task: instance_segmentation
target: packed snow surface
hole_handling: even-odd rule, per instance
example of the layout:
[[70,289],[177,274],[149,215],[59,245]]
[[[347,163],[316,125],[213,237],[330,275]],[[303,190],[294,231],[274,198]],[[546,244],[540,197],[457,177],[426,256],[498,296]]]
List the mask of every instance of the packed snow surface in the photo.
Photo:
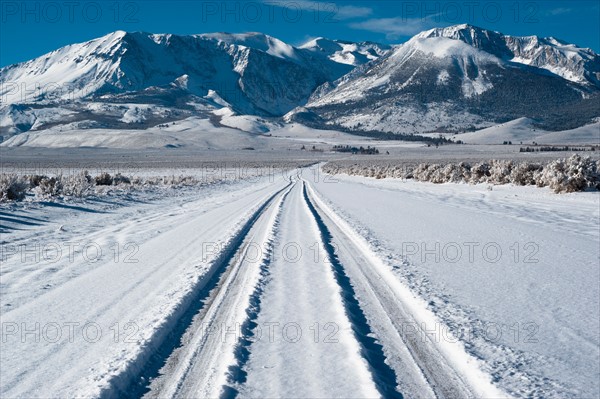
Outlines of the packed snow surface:
[[2,205],[2,254],[0,304],[2,310],[1,393],[5,397],[96,396],[200,397],[239,392],[242,396],[369,397],[508,397],[598,397],[599,275],[599,198],[596,192],[558,195],[543,189],[505,186],[492,188],[455,184],[446,185],[325,175],[314,168],[238,180],[227,184],[210,184],[161,197],[144,193],[76,200]]

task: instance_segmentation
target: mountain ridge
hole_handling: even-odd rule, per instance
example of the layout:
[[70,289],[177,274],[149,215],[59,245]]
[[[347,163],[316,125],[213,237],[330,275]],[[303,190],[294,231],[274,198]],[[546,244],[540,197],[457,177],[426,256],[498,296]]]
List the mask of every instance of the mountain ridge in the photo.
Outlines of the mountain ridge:
[[416,37],[424,38],[435,37],[445,37],[461,41],[488,52],[506,60],[545,69],[571,81],[590,84],[600,88],[600,56],[588,48],[582,48],[578,46],[553,37],[541,37],[536,35],[528,36],[512,36],[466,24],[462,24],[443,28],[435,28],[419,33]]
[[[511,36],[465,24],[421,32],[403,44],[392,46],[371,42],[355,42],[317,37],[295,47],[261,32],[232,33],[222,32],[187,35],[116,31],[89,41],[65,46],[29,61],[0,68],[0,129],[4,136],[59,123],[47,109],[53,109],[65,118],[64,122],[104,128],[139,127],[194,116],[210,118],[215,110],[225,107],[235,114],[265,117],[351,129],[397,133],[421,133],[433,131],[467,131],[522,117],[553,122],[557,128],[585,123],[598,114],[593,107],[600,85],[600,57],[593,51],[553,38]],[[583,112],[577,111],[579,101],[587,101]]]

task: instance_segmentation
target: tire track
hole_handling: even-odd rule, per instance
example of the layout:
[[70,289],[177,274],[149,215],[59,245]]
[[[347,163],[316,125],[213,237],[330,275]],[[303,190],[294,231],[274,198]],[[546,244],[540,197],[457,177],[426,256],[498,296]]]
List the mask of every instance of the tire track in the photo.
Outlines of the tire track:
[[260,278],[250,298],[250,303],[246,311],[247,318],[241,326],[241,336],[235,348],[235,363],[228,368],[227,383],[223,388],[221,398],[234,398],[239,395],[239,391],[237,387],[245,382],[247,378],[247,372],[244,368],[250,356],[250,347],[253,342],[252,338],[256,336],[257,318],[261,308],[262,295],[266,287],[269,275],[269,268],[273,254],[273,237],[277,235],[280,225],[280,220],[281,208],[291,190],[284,194],[278,214],[272,229],[272,236],[268,243],[267,253],[263,262],[260,267]]
[[317,224],[326,253],[331,265],[337,282],[340,288],[343,303],[355,337],[361,346],[362,354],[367,361],[376,386],[383,398],[403,398],[402,394],[396,390],[396,372],[387,364],[382,345],[376,339],[357,298],[356,293],[347,274],[336,253],[331,233],[316,210],[308,195],[306,185],[303,181],[303,196],[309,209]]
[[364,397],[373,398],[382,396],[375,383],[369,365],[355,336],[342,299],[342,293],[320,238],[319,229],[303,196],[303,187],[300,180],[292,190],[281,212],[280,227],[273,241],[273,256],[269,269],[269,278],[261,299],[261,309],[256,319],[257,335],[249,347],[249,356],[244,368],[246,379],[243,384],[235,385],[240,397]]
[[[330,235],[329,239],[335,238],[342,267],[346,272],[349,280],[359,294],[360,302],[371,325],[376,327],[376,333],[388,357],[394,357],[394,369],[402,381],[401,386],[411,396],[428,396],[427,392],[438,398],[506,397],[506,394],[497,389],[486,375],[473,364],[464,351],[458,345],[441,348],[425,330],[424,315],[414,316],[415,309],[405,304],[405,297],[398,287],[400,283],[391,275],[386,274],[382,263],[361,244],[348,226],[343,223],[316,195],[313,190],[305,187],[306,200],[311,203],[318,221]],[[427,320],[427,325],[431,324],[431,320]]]
[[[257,226],[257,222],[276,201],[277,197],[281,196],[278,208],[293,184],[291,181],[287,186],[273,194],[253,215],[235,237],[222,252],[215,263],[217,272],[212,275],[209,282],[198,292],[194,301],[196,305],[191,307],[186,313],[185,320],[180,321],[178,330],[173,338],[169,339],[170,344],[164,352],[160,363],[154,365],[152,372],[155,379],[150,386],[145,386],[143,391],[138,393],[147,397],[174,397],[196,395],[194,391],[198,384],[194,370],[197,364],[215,361],[214,356],[226,355],[222,353],[215,353],[204,356],[204,348],[212,349],[218,344],[219,336],[211,333],[211,328],[219,324],[214,321],[221,314],[228,314],[225,304],[228,296],[237,295],[234,285],[246,283],[237,281],[241,266],[246,259],[250,241],[250,231]],[[209,379],[207,375],[212,370],[205,370],[203,378]],[[144,378],[142,383],[150,379]]]
[[112,380],[109,387],[102,391],[101,398],[116,397],[138,398],[150,392],[149,382],[159,377],[161,369],[166,365],[168,360],[181,344],[185,334],[197,315],[204,312],[211,306],[221,287],[220,286],[231,270],[231,261],[240,250],[245,239],[251,229],[259,218],[281,193],[290,188],[291,182],[268,198],[250,217],[232,238],[213,262],[208,272],[197,282],[196,287],[183,299],[180,307],[166,323],[164,330],[157,332],[152,340],[146,346],[142,354],[129,368],[129,372],[123,373]]

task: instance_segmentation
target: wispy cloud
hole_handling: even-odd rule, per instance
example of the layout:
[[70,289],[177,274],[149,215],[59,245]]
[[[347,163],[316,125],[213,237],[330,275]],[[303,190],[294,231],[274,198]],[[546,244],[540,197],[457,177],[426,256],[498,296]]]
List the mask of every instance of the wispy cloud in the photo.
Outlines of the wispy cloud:
[[391,18],[376,18],[370,19],[360,22],[350,23],[349,26],[354,29],[359,29],[379,33],[385,33],[387,40],[395,40],[402,36],[411,36],[420,32],[434,27],[435,23],[429,18],[413,18],[393,17]]
[[367,7],[362,7],[352,6],[344,6],[338,7],[337,14],[337,18],[342,19],[349,19],[362,17],[366,17],[372,14],[373,10]]
[[306,0],[287,0],[283,1],[275,0],[265,0],[264,2],[270,5],[295,10],[307,10],[327,14],[333,19],[342,20],[347,20],[357,18],[362,18],[367,17],[373,14],[373,9],[369,7],[362,7],[350,5],[339,5],[333,2],[316,1]]
[[559,7],[560,8],[555,8],[548,11],[548,14],[553,15],[560,15],[569,13],[573,10],[571,8]]

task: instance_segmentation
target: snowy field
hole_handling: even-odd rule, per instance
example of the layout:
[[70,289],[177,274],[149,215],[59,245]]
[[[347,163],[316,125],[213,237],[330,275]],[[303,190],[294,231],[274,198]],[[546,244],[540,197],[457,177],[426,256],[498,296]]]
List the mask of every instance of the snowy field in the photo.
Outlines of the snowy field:
[[[289,2],[123,2],[99,2],[74,13],[52,3],[7,2],[0,31],[11,41],[1,48],[0,75],[0,398],[237,398],[600,399],[600,54],[590,32],[598,33],[598,4],[508,2],[504,14],[498,2],[493,22],[487,5],[431,3],[301,0]],[[259,31],[281,34],[281,39]]]
[[[322,155],[297,151],[257,173],[232,174],[197,186],[126,191],[91,197],[0,204],[1,235],[0,304],[2,321],[1,388],[2,397],[72,397],[79,396],[214,397],[218,396],[267,397],[598,397],[599,321],[600,198],[597,191],[557,195],[545,188],[431,183],[325,174],[317,167],[290,169],[293,157],[309,165]],[[154,169],[144,167],[144,155],[137,154],[137,175],[206,173],[197,165],[207,157],[181,157],[169,167],[169,159],[153,159]],[[11,150],[6,169],[51,167],[53,151],[20,152]],[[118,150],[89,158],[83,148],[70,161],[113,164],[112,172],[129,164],[114,164],[123,155]],[[459,154],[443,149],[447,158]]]

